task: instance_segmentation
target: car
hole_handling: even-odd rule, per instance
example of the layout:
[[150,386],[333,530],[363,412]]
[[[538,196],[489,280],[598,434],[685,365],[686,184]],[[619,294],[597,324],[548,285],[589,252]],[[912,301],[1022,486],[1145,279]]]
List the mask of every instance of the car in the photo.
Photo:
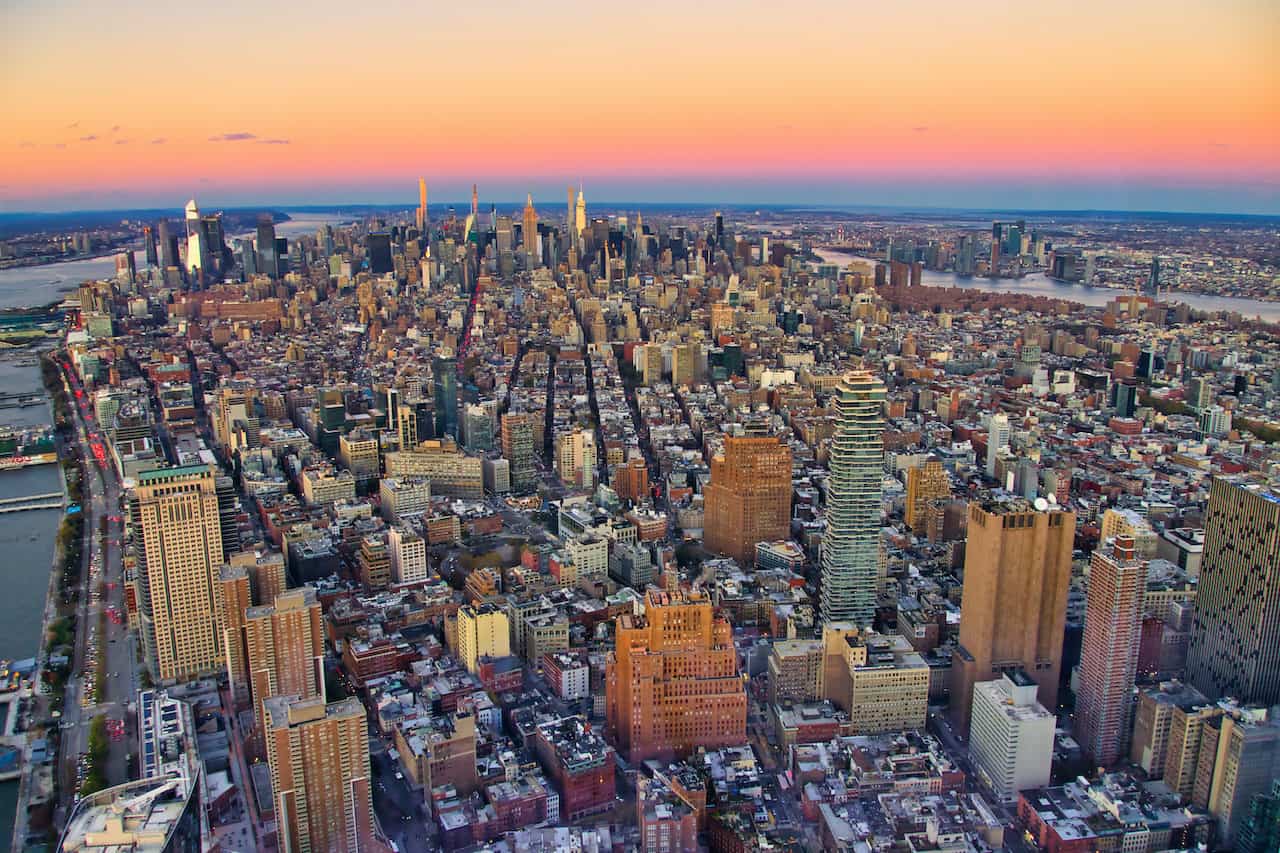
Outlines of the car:
[[394,774],[397,780],[403,780],[403,773],[398,771]]

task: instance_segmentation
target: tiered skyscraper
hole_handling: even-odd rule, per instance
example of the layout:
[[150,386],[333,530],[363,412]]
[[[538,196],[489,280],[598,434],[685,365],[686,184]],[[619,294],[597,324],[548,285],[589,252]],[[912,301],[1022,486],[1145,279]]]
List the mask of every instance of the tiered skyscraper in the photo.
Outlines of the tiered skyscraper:
[[885,385],[866,370],[847,373],[837,387],[832,399],[837,418],[830,454],[830,472],[826,502],[826,528],[822,542],[820,615],[824,621],[851,621],[864,626],[871,624],[875,611],[881,517]]
[[1092,556],[1089,578],[1075,727],[1076,738],[1096,766],[1110,767],[1127,752],[1131,730],[1130,698],[1135,681],[1148,564],[1137,556],[1133,538],[1120,537],[1112,541],[1110,549],[1100,546]]
[[1237,478],[1218,478],[1213,481],[1206,510],[1204,550],[1200,571],[1194,623],[1187,663],[1187,680],[1212,700],[1229,696],[1245,703],[1280,704],[1280,495],[1267,486]]

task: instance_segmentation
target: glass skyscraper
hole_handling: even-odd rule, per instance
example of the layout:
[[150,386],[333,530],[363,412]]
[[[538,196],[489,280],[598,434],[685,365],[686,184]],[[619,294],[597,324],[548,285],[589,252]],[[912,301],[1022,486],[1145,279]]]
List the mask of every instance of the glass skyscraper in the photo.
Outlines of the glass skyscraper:
[[820,615],[824,622],[851,621],[860,626],[871,625],[875,611],[881,517],[885,385],[867,371],[855,371],[846,375],[838,386],[832,400],[838,416],[831,447],[826,509],[827,524],[822,543]]

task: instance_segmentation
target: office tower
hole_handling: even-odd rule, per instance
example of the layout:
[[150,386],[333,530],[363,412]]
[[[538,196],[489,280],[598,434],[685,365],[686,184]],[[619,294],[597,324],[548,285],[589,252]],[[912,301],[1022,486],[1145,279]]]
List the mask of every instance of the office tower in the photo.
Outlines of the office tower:
[[789,538],[792,488],[792,454],[790,448],[762,430],[725,437],[724,450],[711,459],[711,481],[705,489],[705,545],[710,551],[730,555],[744,567],[753,563],[756,543]]
[[1075,513],[1039,501],[1035,504],[1019,499],[976,501],[970,504],[963,584],[959,641],[953,660],[950,707],[962,733],[968,733],[973,684],[995,678],[1001,672],[1020,666],[1039,684],[1038,699],[1047,709],[1056,710],[1075,527]]
[[634,764],[653,757],[685,756],[701,747],[712,749],[746,743],[747,698],[743,681],[739,673],[730,623],[714,614],[710,599],[702,592],[647,590],[643,615],[625,613],[616,618],[616,648],[606,661],[606,719],[620,750]]
[[1153,256],[1151,263],[1150,270],[1146,284],[1146,293],[1153,296],[1159,293],[1161,271],[1159,256]]
[[1024,670],[1014,669],[1001,674],[1000,678],[974,684],[969,752],[980,773],[1003,801],[1015,800],[1021,790],[1047,786],[1050,782],[1056,717],[1036,700],[1037,684]]
[[246,611],[252,606],[251,582],[247,568],[243,566],[222,565],[219,578],[222,613],[221,619],[222,641],[225,657],[225,665],[231,692],[237,703],[248,699],[250,694],[243,631]]
[[1004,412],[996,412],[990,416],[986,452],[986,473],[989,478],[995,478],[997,471],[996,463],[1001,449],[1009,446],[1010,440],[1010,429],[1008,417]]
[[391,528],[388,534],[392,582],[398,584],[416,583],[427,580],[430,574],[425,540],[411,528],[406,526],[397,526]]
[[375,276],[393,272],[394,266],[391,244],[391,234],[384,232],[377,232],[366,235],[365,242],[366,259],[369,272]]
[[566,486],[589,491],[595,487],[595,473],[597,458],[595,435],[591,429],[577,429],[561,433],[556,436],[556,447],[557,473]]
[[1280,775],[1280,720],[1270,716],[1268,710],[1221,703],[1219,715],[1205,722],[1201,736],[1200,754],[1191,799],[1192,805],[1206,809],[1217,821],[1217,849],[1234,851],[1237,833],[1249,815],[1251,799],[1260,794],[1266,794]]
[[141,472],[131,496],[131,526],[137,533],[137,566],[143,646],[150,671],[157,681],[181,680],[219,671],[224,665],[221,637],[220,568],[224,562],[214,470],[207,466],[190,466]]
[[672,384],[677,386],[692,385],[697,380],[698,370],[698,345],[693,343],[682,343],[672,347]]
[[1276,778],[1268,792],[1255,795],[1249,804],[1249,813],[1244,819],[1237,836],[1237,853],[1269,853],[1280,849],[1280,778]]
[[1001,251],[1002,235],[1002,224],[998,222],[993,222],[990,253],[990,269],[989,273],[991,277],[998,277],[999,273]]
[[195,200],[191,198],[185,209],[185,219],[187,238],[187,257],[186,262],[188,273],[197,281],[202,277],[211,277],[214,271],[212,265],[212,247],[210,246],[204,223]]
[[512,218],[505,214],[498,217],[495,229],[495,237],[496,247],[499,254],[507,253],[512,251],[514,246],[514,227]]
[[574,219],[573,220],[573,230],[574,242],[578,249],[580,258],[584,248],[583,242],[583,235],[587,227],[586,206],[585,197],[581,186],[580,186],[577,197]]
[[1193,626],[1187,662],[1187,680],[1212,700],[1229,696],[1242,702],[1272,705],[1280,702],[1280,496],[1269,487],[1240,478],[1215,478],[1206,508],[1204,545]]
[[391,560],[384,535],[376,532],[362,537],[359,551],[357,555],[357,568],[361,582],[370,589],[382,589],[389,585],[391,580]]
[[1131,418],[1136,413],[1138,388],[1130,382],[1119,382],[1114,385],[1112,391],[1116,416],[1122,418]]
[[239,257],[239,261],[241,266],[244,280],[248,281],[258,274],[259,268],[254,242],[247,239],[235,239],[235,245],[236,253]]
[[117,283],[126,290],[131,290],[136,280],[136,261],[132,249],[116,254],[115,259],[115,274]]
[[919,528],[923,520],[924,508],[930,501],[948,499],[952,495],[949,477],[941,461],[935,458],[930,458],[922,465],[915,466],[907,470],[904,519],[907,526],[913,530]]
[[274,696],[293,696],[305,699],[324,699],[324,639],[321,608],[314,589],[300,586],[277,595],[272,604],[248,608],[244,620],[244,642],[251,696],[260,734],[266,732],[265,701]]
[[862,735],[924,728],[926,719],[930,676],[929,666],[904,637],[897,634],[886,635],[860,628],[852,622],[825,622],[822,633],[822,663],[819,672],[818,694],[849,714],[851,733]]
[[1198,425],[1199,433],[1203,436],[1226,436],[1232,429],[1232,415],[1230,410],[1218,405],[1210,405],[1203,409],[1199,415]]
[[165,269],[179,265],[179,256],[176,235],[172,234],[168,220],[161,220],[158,226],[159,249],[161,266]]
[[428,218],[427,212],[428,206],[428,193],[425,178],[419,177],[419,205],[416,214],[415,224],[420,235],[425,238],[427,232]]
[[1092,554],[1088,585],[1084,633],[1079,672],[1079,689],[1074,727],[1076,739],[1096,766],[1111,767],[1127,752],[1130,738],[1131,696],[1136,676],[1144,592],[1146,587],[1147,562],[1137,556],[1133,539],[1120,537],[1101,547]]
[[496,659],[511,656],[510,631],[510,622],[506,613],[494,605],[484,604],[477,606],[465,605],[459,609],[457,617],[457,657],[469,672],[475,673],[482,658]]
[[435,429],[437,437],[449,436],[456,440],[458,433],[457,365],[453,352],[446,348],[432,359],[434,409],[435,413]]
[[963,235],[960,240],[956,262],[956,272],[962,276],[972,276],[975,271],[975,259],[974,240],[971,235]]
[[879,566],[879,537],[881,517],[885,385],[868,371],[846,373],[833,394],[830,405],[835,409],[836,422],[831,443],[826,502],[826,526],[821,547],[821,588],[820,611],[822,621],[851,621],[861,626],[870,626],[874,617]]
[[326,850],[347,853],[374,849],[367,714],[359,699],[352,697],[327,705],[322,697],[304,699],[293,696],[278,696],[267,699],[265,705],[267,752],[280,850],[295,853],[321,853]]
[[1195,376],[1188,381],[1187,404],[1197,412],[1201,412],[1210,406],[1213,400],[1213,390],[1211,381],[1205,376]]
[[476,453],[481,453],[493,449],[493,438],[494,416],[496,412],[496,406],[492,401],[488,404],[466,404],[463,408],[463,417],[461,423],[465,439],[464,444],[467,450]]
[[145,253],[145,260],[148,268],[153,268],[158,266],[159,260],[155,232],[151,226],[144,226],[143,231],[143,238]]
[[577,245],[577,241],[574,232],[575,191],[571,185],[567,187],[567,201],[565,225],[565,233],[567,240],[567,251],[576,249]]
[[276,253],[276,235],[273,221],[269,214],[259,218],[256,229],[257,268],[261,273],[274,278],[278,276],[278,261]]
[[276,275],[279,277],[283,277],[288,273],[290,260],[289,247],[287,238],[278,236],[275,241],[276,248],[275,253],[277,266]]
[[478,189],[477,185],[473,183],[471,202],[471,215],[474,222],[478,222]]
[[220,475],[215,478],[215,492],[218,501],[219,527],[224,559],[240,550],[239,516],[241,511],[238,494],[233,477]]
[[508,412],[501,417],[501,445],[502,455],[509,461],[511,486],[514,491],[521,492],[533,489],[537,483],[532,419],[536,416],[528,413]]
[[522,214],[522,240],[524,252],[529,267],[537,266],[540,258],[540,254],[538,246],[539,242],[537,227],[538,217],[532,201],[531,194],[529,194]]

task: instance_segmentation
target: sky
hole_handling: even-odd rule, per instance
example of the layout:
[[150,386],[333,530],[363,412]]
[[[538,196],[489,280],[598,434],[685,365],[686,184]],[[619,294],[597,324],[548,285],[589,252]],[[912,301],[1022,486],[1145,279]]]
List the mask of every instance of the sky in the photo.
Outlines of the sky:
[[474,181],[485,199],[564,204],[566,185],[582,183],[588,200],[669,202],[1178,210],[1280,214],[1280,4],[1270,0],[1096,0],[962,3],[945,0],[758,2],[751,0],[492,2],[243,2],[158,4],[135,2],[0,0],[5,49],[0,52],[0,211],[178,206],[194,194],[203,207],[415,201],[418,175],[427,179],[433,201],[467,201]]

